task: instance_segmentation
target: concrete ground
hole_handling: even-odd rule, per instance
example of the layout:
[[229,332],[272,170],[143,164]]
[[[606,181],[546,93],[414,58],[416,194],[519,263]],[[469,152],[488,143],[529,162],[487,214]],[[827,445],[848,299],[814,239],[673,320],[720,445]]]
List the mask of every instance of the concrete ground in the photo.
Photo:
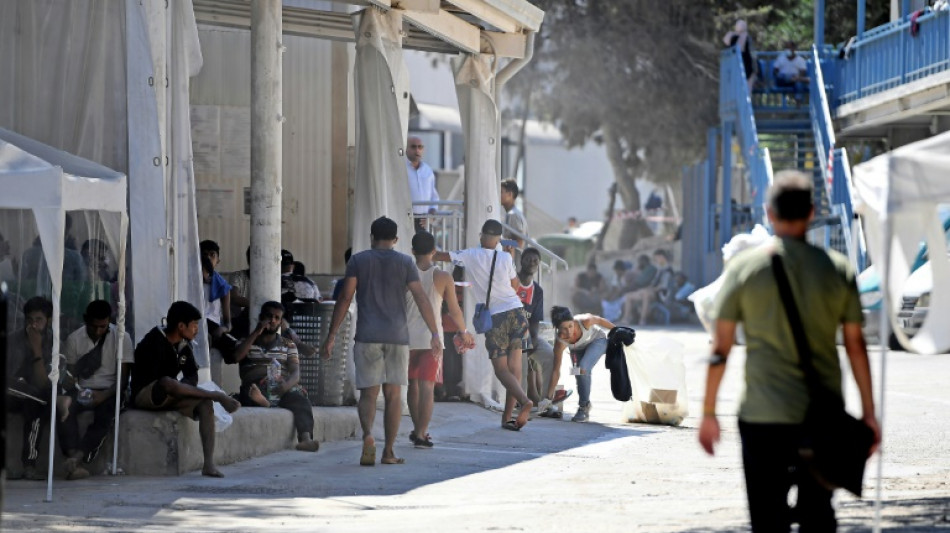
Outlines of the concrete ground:
[[[695,441],[709,341],[700,329],[640,329],[640,340],[667,336],[683,343],[691,411],[681,428],[619,423],[621,405],[610,397],[609,375],[601,363],[595,370],[592,421],[586,425],[568,422],[576,397],[568,399],[566,420],[535,419],[519,433],[500,430],[500,414],[466,403],[437,403],[431,431],[435,449],[419,450],[409,447],[410,420],[404,417],[396,450],[408,463],[400,466],[359,467],[360,441],[352,440],[325,443],[318,454],[286,451],[224,467],[226,479],[206,479],[194,473],[176,477],[96,477],[76,482],[56,481],[53,503],[44,503],[45,483],[18,481],[5,484],[2,529],[6,531],[250,531],[264,530],[369,532],[374,531],[699,531],[718,532],[747,530],[744,489],[734,414],[742,377],[743,349],[734,349],[720,398],[724,436],[716,457],[707,457]],[[888,356],[886,396],[882,523],[888,531],[950,531],[950,391],[941,378],[950,375],[950,356],[921,356],[894,351]],[[874,523],[878,457],[869,462],[864,501],[839,492],[836,499],[841,531],[869,531]],[[880,354],[871,354],[876,383],[880,383]],[[857,405],[854,387],[848,381],[848,405]],[[561,382],[574,389],[573,380],[565,371]]]

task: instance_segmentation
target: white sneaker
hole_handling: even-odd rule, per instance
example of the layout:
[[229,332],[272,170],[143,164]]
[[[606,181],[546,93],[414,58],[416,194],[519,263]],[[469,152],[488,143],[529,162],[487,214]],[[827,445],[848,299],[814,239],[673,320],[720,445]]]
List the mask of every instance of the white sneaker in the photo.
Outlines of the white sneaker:
[[551,400],[547,398],[544,398],[538,403],[537,407],[538,411],[542,413],[546,411],[552,404],[552,400]]

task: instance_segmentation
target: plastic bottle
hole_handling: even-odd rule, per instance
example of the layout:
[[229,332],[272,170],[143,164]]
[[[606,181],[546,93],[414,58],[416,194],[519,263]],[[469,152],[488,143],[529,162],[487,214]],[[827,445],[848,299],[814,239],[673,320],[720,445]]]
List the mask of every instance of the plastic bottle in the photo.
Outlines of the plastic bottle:
[[93,390],[86,388],[80,391],[77,398],[77,402],[81,405],[86,406],[91,405],[93,401]]
[[268,381],[268,400],[275,401],[279,400],[279,395],[277,391],[278,386],[281,376],[281,370],[282,368],[280,363],[275,357],[269,366],[267,371]]

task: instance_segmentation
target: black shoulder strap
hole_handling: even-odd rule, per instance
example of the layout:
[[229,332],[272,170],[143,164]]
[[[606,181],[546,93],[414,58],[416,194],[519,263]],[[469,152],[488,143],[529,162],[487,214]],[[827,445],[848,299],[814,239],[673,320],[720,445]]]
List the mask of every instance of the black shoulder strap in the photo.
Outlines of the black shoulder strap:
[[809,388],[816,390],[820,389],[820,383],[812,361],[812,352],[808,344],[806,335],[797,306],[794,299],[789,282],[781,257],[776,252],[772,257],[772,266],[779,292],[792,333],[799,356],[801,367],[805,375]]
[[494,252],[491,266],[487,292],[486,299],[486,307],[489,307],[490,297],[492,286],[493,277],[497,256],[497,250]]

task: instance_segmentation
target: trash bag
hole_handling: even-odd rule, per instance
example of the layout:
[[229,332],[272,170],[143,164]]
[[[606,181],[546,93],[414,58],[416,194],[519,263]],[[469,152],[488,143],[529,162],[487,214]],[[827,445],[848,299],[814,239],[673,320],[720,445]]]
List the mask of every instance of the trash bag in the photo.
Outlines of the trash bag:
[[632,398],[624,404],[622,411],[624,422],[638,422],[678,426],[688,414],[688,401],[685,366],[683,360],[683,345],[676,341],[665,337],[647,338],[641,336],[636,343],[625,347],[626,360],[632,391]]
[[[233,423],[233,419],[230,413],[218,402],[213,402],[213,408],[215,419],[215,431],[218,433],[225,431]],[[209,381],[198,383],[197,387],[207,391],[216,392],[224,392],[216,383]]]

